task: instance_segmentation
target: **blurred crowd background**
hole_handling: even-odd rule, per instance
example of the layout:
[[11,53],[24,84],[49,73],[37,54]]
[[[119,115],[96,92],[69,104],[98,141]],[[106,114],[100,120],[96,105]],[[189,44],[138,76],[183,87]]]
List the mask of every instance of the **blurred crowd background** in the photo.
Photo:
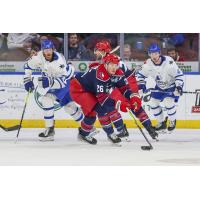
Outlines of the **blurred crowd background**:
[[199,34],[197,33],[136,33],[129,33],[125,34],[113,33],[70,33],[66,34],[60,33],[0,33],[0,61],[23,61],[27,59],[36,53],[40,50],[40,44],[41,40],[50,39],[54,42],[55,48],[57,51],[63,53],[68,60],[75,61],[91,61],[95,60],[94,52],[94,48],[96,43],[101,40],[107,40],[111,43],[112,49],[120,45],[120,49],[116,53],[121,56],[124,60],[129,61],[143,61],[148,58],[147,49],[150,44],[154,42],[158,43],[160,46],[164,55],[168,55],[174,58],[175,61],[199,61]]

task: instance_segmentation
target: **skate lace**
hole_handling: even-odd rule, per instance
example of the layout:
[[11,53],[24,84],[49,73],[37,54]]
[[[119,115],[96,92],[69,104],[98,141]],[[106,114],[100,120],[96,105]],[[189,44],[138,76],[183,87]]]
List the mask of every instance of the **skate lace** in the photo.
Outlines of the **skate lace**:
[[175,121],[169,121],[169,127],[173,127],[175,125]]
[[46,129],[44,132],[44,136],[47,136],[48,134],[49,129]]
[[94,127],[90,133],[90,136],[94,136],[100,132],[99,130],[98,130]]
[[92,141],[93,139],[94,138],[90,135],[89,135],[85,137],[88,139],[86,140]]

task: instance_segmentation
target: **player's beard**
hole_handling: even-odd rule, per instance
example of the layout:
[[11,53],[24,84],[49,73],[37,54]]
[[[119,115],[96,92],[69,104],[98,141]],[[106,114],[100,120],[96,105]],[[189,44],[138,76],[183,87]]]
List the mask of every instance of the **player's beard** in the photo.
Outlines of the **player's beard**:
[[53,54],[47,53],[49,54],[45,54],[43,53],[44,56],[46,60],[51,61],[53,57]]
[[154,63],[159,64],[160,62],[160,55],[158,58],[154,58],[152,59]]

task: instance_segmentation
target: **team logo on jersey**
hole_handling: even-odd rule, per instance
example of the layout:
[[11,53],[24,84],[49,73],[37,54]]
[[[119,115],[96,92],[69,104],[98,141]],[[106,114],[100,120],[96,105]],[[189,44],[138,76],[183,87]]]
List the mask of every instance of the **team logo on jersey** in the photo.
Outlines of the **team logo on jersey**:
[[98,74],[101,76],[99,77],[103,79],[104,78],[104,74],[105,73],[101,72]]
[[[42,109],[43,109],[43,105],[42,104],[39,100],[39,99],[41,96],[37,91],[37,87],[34,91],[34,98],[38,106]],[[56,111],[60,109],[61,109],[61,107],[59,103],[54,103],[54,110]]]
[[[63,68],[65,67],[65,65],[61,65],[58,67]],[[67,66],[67,71],[69,68],[69,66]]]
[[156,81],[157,85],[161,88],[165,88],[167,85],[167,83],[161,80],[161,78],[158,74],[156,77]]
[[196,95],[195,106],[192,106],[192,113],[200,113],[200,89],[198,89],[196,90],[197,94]]

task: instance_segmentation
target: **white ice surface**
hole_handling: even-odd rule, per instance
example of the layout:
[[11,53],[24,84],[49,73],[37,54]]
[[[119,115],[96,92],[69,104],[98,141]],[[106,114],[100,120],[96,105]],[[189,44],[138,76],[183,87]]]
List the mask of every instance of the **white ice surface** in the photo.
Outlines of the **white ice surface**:
[[159,136],[159,142],[151,141],[154,148],[152,151],[143,151],[140,147],[147,144],[146,143],[143,137],[137,129],[129,129],[131,142],[122,142],[122,147],[113,146],[107,139],[102,130],[96,137],[98,141],[98,145],[90,145],[77,140],[77,129],[56,129],[55,141],[51,142],[39,142],[37,136],[42,129],[22,129],[20,133],[18,142],[15,144],[16,131],[10,132],[5,132],[0,129],[0,165],[77,165],[118,165],[122,166],[131,165],[145,165],[149,166],[154,165],[160,166],[161,165],[200,165],[200,130],[178,129],[171,134]]

